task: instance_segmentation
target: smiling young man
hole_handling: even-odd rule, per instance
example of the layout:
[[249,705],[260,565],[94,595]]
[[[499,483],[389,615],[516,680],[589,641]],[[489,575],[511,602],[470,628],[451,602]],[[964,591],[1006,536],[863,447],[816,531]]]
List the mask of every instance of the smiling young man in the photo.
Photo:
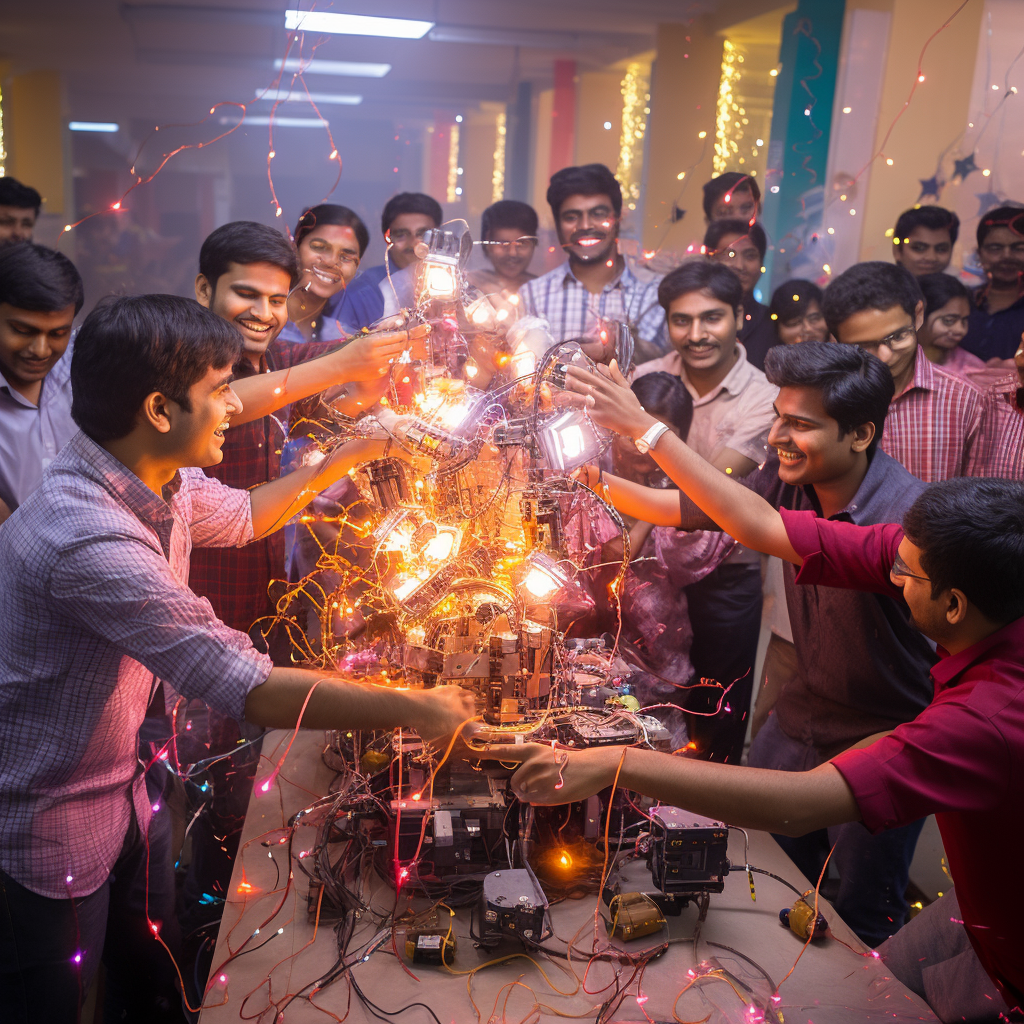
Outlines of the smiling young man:
[[643,282],[632,273],[618,249],[622,198],[620,185],[610,170],[603,163],[563,168],[552,176],[546,196],[552,213],[559,241],[568,258],[566,263],[527,283],[519,290],[523,315],[542,317],[548,321],[554,341],[596,336],[601,321],[612,320],[630,324],[636,340],[637,363],[661,356],[667,349],[664,319],[658,307],[658,279]]
[[1012,359],[1024,330],[1024,208],[1017,206],[1005,206],[991,210],[981,218],[976,229],[977,253],[986,282],[974,290],[968,333],[962,344],[965,349],[986,361]]
[[71,339],[73,322],[84,301],[82,280],[73,264],[62,253],[28,242],[0,248],[0,523],[39,486],[44,471],[66,442],[78,431],[71,417],[70,357],[64,357]]
[[527,203],[514,200],[502,200],[486,208],[481,216],[481,239],[483,255],[490,265],[490,269],[473,271],[468,276],[471,283],[485,294],[500,292],[506,298],[515,293],[528,282],[537,278],[527,270],[537,247],[538,217],[536,211]]
[[[742,288],[737,274],[715,262],[691,260],[664,277],[659,288],[659,301],[665,312],[667,331],[674,350],[670,355],[639,365],[636,378],[661,370],[679,376],[693,399],[693,419],[687,441],[693,449],[724,474],[745,477],[763,461],[777,390],[746,358],[745,348],[737,339],[738,325],[743,322]],[[697,690],[680,703],[699,714],[690,717],[689,727],[701,756],[738,763],[742,753],[763,604],[760,556],[740,545],[725,561],[703,579],[686,589],[694,637],[691,658],[697,679],[708,678],[733,687],[724,708],[712,717],[703,717],[717,706],[698,702],[701,696],[715,696],[714,691]]]
[[31,242],[35,224],[38,218],[43,198],[36,189],[25,185],[13,178],[5,176],[0,178],[0,247],[26,242]]
[[[665,438],[650,450],[685,496],[639,488],[605,474],[608,498],[623,512],[655,523],[693,529],[720,528],[754,550],[777,554],[727,512],[731,502],[807,512],[821,519],[865,525],[899,520],[925,486],[877,447],[893,387],[891,375],[878,360],[861,351],[819,342],[773,348],[767,359],[768,379],[779,388],[769,440],[774,455],[738,484],[710,468],[688,444],[683,450]],[[852,744],[914,718],[932,695],[927,673],[935,657],[898,602],[890,597],[820,586],[799,587],[791,565],[783,572],[793,643],[772,635],[765,669],[781,688],[772,712],[749,748],[750,765],[794,772],[815,767]],[[779,839],[805,874],[817,878],[831,842],[839,841],[833,859],[842,877],[836,908],[860,936],[873,945],[884,940],[907,916],[905,893],[910,862],[921,826],[919,822],[876,838],[857,824],[796,839]],[[651,418],[622,394],[618,382],[574,375],[573,389],[585,393],[594,385],[597,404],[591,412],[597,421],[634,438],[642,436]]]
[[768,307],[755,299],[753,292],[762,274],[767,245],[767,241],[763,228],[757,223],[749,225],[744,221],[735,219],[720,219],[712,222],[705,233],[703,244],[708,258],[733,270],[739,278],[743,291],[743,316],[738,336],[746,351],[748,361],[760,370],[764,370],[764,358],[769,348],[780,343],[770,319]]
[[[1020,807],[1024,797],[1024,572],[1024,484],[1005,480],[949,480],[921,490],[902,516],[903,525],[859,522],[861,493],[882,453],[877,451],[852,503],[826,519],[817,509],[778,508],[751,490],[724,478],[668,432],[650,448],[657,462],[709,518],[738,538],[789,563],[795,591],[843,594],[889,607],[876,621],[884,629],[915,627],[939,645],[939,661],[931,669],[932,694],[913,679],[920,713],[891,724],[891,734],[787,771],[704,763],[636,748],[600,748],[552,757],[550,745],[495,748],[501,760],[524,761],[511,783],[519,798],[540,804],[562,804],[587,798],[613,784],[742,827],[772,830],[795,838],[820,829],[869,831],[878,839],[936,813],[955,887],[878,948],[887,969],[926,1000],[943,1022],[1002,1020],[1024,997],[1024,962],[1020,955],[1020,922],[1024,909],[1014,855],[1024,841]],[[799,478],[814,462],[810,448],[843,446],[847,463],[863,462],[886,408],[887,375],[867,354],[858,353],[864,373],[847,373],[839,392],[854,396],[868,380],[879,393],[871,420],[841,425],[814,408],[810,388],[781,386],[775,441],[795,458],[781,462],[778,474]],[[573,389],[584,395],[596,422],[637,437],[654,425],[615,370],[601,377],[570,369]],[[847,623],[842,617],[825,624],[837,639],[809,669],[835,673],[851,662],[862,684],[850,695],[875,715],[880,673],[896,677],[874,635],[852,648],[838,636]],[[807,350],[830,348],[838,361],[838,347],[809,342],[771,352],[768,372],[808,358]],[[813,486],[826,512],[850,493],[844,488]],[[851,837],[842,835],[832,860],[849,851]],[[911,678],[893,680],[909,689]],[[862,883],[876,884],[868,870]]]
[[152,814],[138,755],[138,732],[158,681],[229,716],[264,726],[293,726],[308,697],[303,725],[322,728],[417,728],[428,740],[441,741],[472,713],[472,698],[453,687],[416,694],[350,683],[322,673],[273,666],[244,633],[229,629],[188,586],[188,557],[193,545],[243,545],[284,522],[314,494],[360,461],[382,455],[383,441],[353,441],[319,464],[249,491],[227,488],[198,469],[221,460],[225,428],[242,407],[232,388],[232,369],[241,348],[237,331],[190,300],[169,295],[115,299],[90,313],[77,336],[71,374],[78,432],[46,472],[42,484],[0,529],[0,820],[0,1020],[19,1024],[40,1021],[73,1024],[102,954],[107,966],[108,1017],[151,1023],[182,1019],[172,962],[153,934],[174,945],[174,888],[170,851],[150,824]]
[[950,264],[959,229],[959,218],[954,212],[936,206],[920,206],[903,212],[899,217],[893,231],[894,258],[896,263],[901,264],[915,278],[934,273],[945,272]]
[[932,364],[918,342],[917,332],[924,322],[924,299],[916,279],[902,266],[875,261],[856,264],[831,282],[824,293],[822,311],[833,338],[841,344],[856,346],[880,358],[890,368],[896,386],[881,442],[883,450],[926,484],[962,475],[978,475],[985,456],[985,398],[979,387]]

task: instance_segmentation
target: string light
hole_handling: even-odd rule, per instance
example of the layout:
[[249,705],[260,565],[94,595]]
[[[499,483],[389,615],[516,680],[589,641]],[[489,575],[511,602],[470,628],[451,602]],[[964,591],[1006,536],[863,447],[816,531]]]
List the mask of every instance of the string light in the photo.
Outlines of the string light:
[[449,138],[447,185],[446,197],[448,203],[454,203],[461,191],[458,187],[458,176],[460,129],[458,124],[453,124],[450,129]]
[[735,93],[742,77],[740,66],[744,58],[738,48],[729,39],[723,42],[723,52],[716,118],[716,141],[713,158],[713,170],[716,175],[725,173],[739,153],[739,145],[744,135],[743,126],[746,110],[737,103]]
[[4,140],[3,102],[3,97],[2,88],[0,88],[0,177],[4,177],[6,172],[5,167],[7,154],[5,149]]
[[642,167],[643,141],[646,130],[650,96],[648,89],[647,73],[644,66],[638,62],[633,62],[628,65],[620,84],[620,91],[623,102],[621,121],[619,156],[616,177],[622,185],[628,208],[635,211],[640,194],[640,178]]
[[496,136],[493,156],[492,179],[492,203],[500,201],[504,198],[507,131],[507,115],[505,110],[501,110],[498,114],[496,120]]

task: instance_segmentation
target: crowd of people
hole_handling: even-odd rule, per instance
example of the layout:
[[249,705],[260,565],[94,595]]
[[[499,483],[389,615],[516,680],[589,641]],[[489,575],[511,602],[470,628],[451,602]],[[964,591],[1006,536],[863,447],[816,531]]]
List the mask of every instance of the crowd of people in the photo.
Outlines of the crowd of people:
[[[557,804],[586,797],[614,783],[731,823],[770,830],[808,878],[818,880],[832,847],[838,913],[945,1020],[996,1020],[1024,999],[1018,896],[1008,855],[1020,837],[1024,548],[1024,206],[1001,206],[980,217],[975,240],[986,283],[970,291],[949,269],[960,226],[955,214],[934,205],[906,210],[893,226],[893,262],[858,262],[826,284],[790,279],[757,300],[768,247],[756,179],[728,172],[705,184],[703,251],[660,278],[624,259],[619,242],[622,190],[609,168],[593,163],[556,172],[546,195],[565,262],[538,277],[529,271],[538,244],[539,216],[527,203],[503,199],[482,214],[483,267],[467,274],[470,285],[521,315],[544,319],[555,342],[577,339],[592,369],[570,368],[568,389],[616,439],[607,457],[577,475],[627,519],[632,561],[621,598],[623,639],[651,669],[652,701],[676,705],[687,741],[677,756],[614,748],[567,754],[562,783],[538,750],[523,745],[514,785],[523,799]],[[304,210],[292,237],[258,222],[230,222],[211,232],[198,253],[194,298],[150,295],[103,299],[75,329],[85,299],[81,275],[67,256],[31,241],[42,200],[32,187],[0,178],[0,821],[0,1018],[73,1021],[102,957],[109,1012],[145,1022],[183,1019],[169,947],[203,975],[227,889],[266,726],[302,724],[335,728],[416,727],[425,740],[445,740],[473,713],[471,697],[456,686],[408,692],[345,682],[295,667],[289,637],[269,630],[282,580],[304,574],[300,537],[287,564],[284,525],[312,501],[344,502],[349,470],[387,451],[384,433],[340,446],[321,462],[296,458],[296,440],[322,400],[354,419],[377,406],[397,358],[426,335],[402,316],[414,304],[426,233],[443,225],[442,205],[420,192],[395,195],[381,213],[386,263],[360,270],[371,235],[358,214],[340,204]],[[147,770],[169,737],[169,710],[183,697],[206,715],[213,794],[193,824],[190,862],[176,880],[166,774]],[[907,923],[909,868],[925,815],[937,815],[955,888]],[[609,322],[632,332],[634,364],[619,366]],[[615,536],[602,536],[594,561],[614,559]],[[759,678],[754,675],[762,626],[771,631]]]

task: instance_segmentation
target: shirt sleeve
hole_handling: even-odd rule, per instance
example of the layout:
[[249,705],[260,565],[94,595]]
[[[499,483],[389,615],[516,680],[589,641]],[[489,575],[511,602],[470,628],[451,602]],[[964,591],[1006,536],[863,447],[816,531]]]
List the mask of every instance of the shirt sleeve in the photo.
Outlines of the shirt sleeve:
[[57,555],[48,589],[56,606],[82,629],[105,640],[190,699],[199,699],[235,719],[243,719],[247,693],[267,680],[273,665],[271,658],[256,651],[248,635],[232,629],[217,618],[209,601],[196,595],[176,579],[161,552],[135,537],[107,533],[68,547]]
[[862,526],[847,522],[823,519],[808,511],[791,511],[781,508],[780,513],[791,544],[804,561],[796,576],[796,583],[813,584],[879,593],[902,598],[902,589],[891,581],[890,570],[904,532],[898,524]]
[[191,517],[189,528],[193,545],[199,547],[242,547],[254,539],[252,523],[251,498],[248,490],[229,487],[219,480],[208,476],[200,470],[181,470],[183,482],[188,486],[191,506]]
[[974,708],[969,696],[959,701],[942,701],[929,705],[912,721],[899,725],[891,734],[862,749],[845,751],[831,760],[852,789],[864,824],[872,833],[900,826],[937,812],[983,812],[993,810],[1005,800],[1008,781],[1012,776],[1011,754],[1005,738],[989,717]]

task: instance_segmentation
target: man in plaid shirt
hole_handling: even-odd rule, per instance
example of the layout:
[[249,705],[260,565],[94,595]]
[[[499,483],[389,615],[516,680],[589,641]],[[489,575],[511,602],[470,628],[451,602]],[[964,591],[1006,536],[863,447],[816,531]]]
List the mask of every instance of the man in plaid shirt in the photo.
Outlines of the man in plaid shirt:
[[984,460],[986,445],[982,435],[985,406],[984,394],[973,384],[932,364],[918,344],[917,333],[924,320],[924,299],[916,279],[901,265],[875,261],[856,264],[828,285],[823,298],[823,312],[831,334],[840,343],[853,344],[879,357],[892,371],[895,387],[881,442],[882,449],[921,480],[931,483],[959,476],[976,475]]
[[428,742],[444,741],[473,711],[472,698],[454,686],[413,693],[358,684],[300,669],[275,667],[244,633],[230,629],[187,585],[191,547],[242,545],[269,532],[360,461],[382,457],[385,443],[372,439],[350,442],[323,461],[250,491],[231,489],[193,468],[219,463],[226,430],[243,408],[232,387],[232,368],[240,352],[238,333],[195,303],[171,295],[117,299],[94,310],[77,335],[72,371],[74,418],[81,429],[45,473],[42,484],[0,529],[0,821],[0,1019],[6,1024],[74,1022],[102,954],[107,965],[107,1016],[151,1023],[182,1020],[173,966],[161,942],[174,946],[173,876],[166,830],[149,827],[159,808],[149,806],[138,749],[138,730],[160,679],[185,696],[261,726],[294,726],[307,699],[302,725],[338,729],[414,726]]
[[[563,168],[552,176],[547,193],[560,244],[569,258],[567,263],[523,285],[519,292],[523,314],[547,319],[556,342],[585,336],[597,340],[601,321],[614,320],[629,324],[636,337],[637,362],[660,357],[669,351],[664,316],[658,301],[659,277],[644,282],[632,273],[618,249],[619,224],[622,208],[621,187],[609,169],[602,164]],[[598,362],[605,361],[601,353],[591,352]]]

